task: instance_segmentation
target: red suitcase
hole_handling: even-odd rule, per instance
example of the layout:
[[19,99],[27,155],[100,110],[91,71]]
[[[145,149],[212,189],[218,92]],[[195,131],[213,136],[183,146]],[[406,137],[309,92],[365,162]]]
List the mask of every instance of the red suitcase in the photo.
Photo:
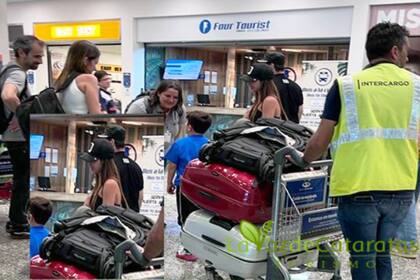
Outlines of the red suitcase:
[[13,184],[13,183],[9,181],[10,182],[5,182],[4,184],[0,185],[0,200],[10,200],[11,196],[11,192]]
[[197,159],[190,162],[186,168],[181,180],[181,190],[182,194],[199,207],[212,212],[221,217],[236,222],[240,222],[240,220],[246,220],[253,223],[263,223],[271,218],[271,209],[273,188],[271,184],[258,185],[256,177],[252,174],[222,164],[216,163],[206,164]]
[[43,259],[38,256],[34,256],[31,260],[30,265],[30,279],[97,279],[95,276],[87,272],[82,271],[74,266],[64,263],[60,261],[55,261],[47,262]]

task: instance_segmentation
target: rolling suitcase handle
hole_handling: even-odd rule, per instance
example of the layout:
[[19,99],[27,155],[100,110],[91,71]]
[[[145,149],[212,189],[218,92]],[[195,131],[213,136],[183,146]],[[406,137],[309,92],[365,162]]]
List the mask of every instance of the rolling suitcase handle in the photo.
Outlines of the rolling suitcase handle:
[[116,246],[115,251],[114,259],[115,263],[115,279],[121,279],[123,272],[123,268],[126,255],[126,251],[130,251],[131,252],[133,257],[136,262],[143,266],[148,263],[144,258],[141,251],[140,250],[137,245],[133,240],[127,240],[123,242]]
[[124,260],[125,262],[126,251],[129,250],[132,254],[134,261],[143,266],[163,265],[164,261],[164,257],[155,258],[150,261],[146,260],[138,246],[133,240],[127,240],[116,246],[114,259],[115,263],[115,279],[122,279]]

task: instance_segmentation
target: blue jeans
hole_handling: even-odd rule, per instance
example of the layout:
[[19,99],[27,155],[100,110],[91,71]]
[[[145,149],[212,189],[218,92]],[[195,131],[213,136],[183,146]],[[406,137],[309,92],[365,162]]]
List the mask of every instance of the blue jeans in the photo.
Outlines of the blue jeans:
[[338,217],[346,242],[350,256],[351,273],[353,280],[392,280],[392,267],[389,251],[398,228],[407,213],[413,198],[413,191],[404,191],[391,193],[381,192],[372,192],[356,194],[351,196],[344,197],[340,197],[338,201]]
[[419,165],[419,170],[417,180],[417,184],[414,199],[405,218],[398,229],[396,235],[396,240],[403,242],[409,252],[411,249],[415,250],[415,247],[419,246],[413,246],[413,242],[417,245],[417,239],[416,216],[416,205],[420,191],[420,163]]

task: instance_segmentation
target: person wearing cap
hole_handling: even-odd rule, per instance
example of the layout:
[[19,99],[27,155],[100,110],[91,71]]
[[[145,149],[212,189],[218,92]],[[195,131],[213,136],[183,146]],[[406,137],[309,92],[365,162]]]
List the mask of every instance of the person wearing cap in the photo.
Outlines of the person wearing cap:
[[303,96],[301,87],[298,84],[291,80],[286,76],[284,71],[285,57],[282,53],[278,52],[273,53],[268,53],[265,57],[264,61],[271,66],[274,72],[274,76],[273,81],[276,86],[284,109],[283,114],[287,116],[287,119],[299,124],[303,111]]
[[[337,78],[327,95],[320,125],[307,144],[302,160],[307,163],[319,158],[330,147],[333,160],[330,178],[329,195],[336,198],[338,202],[337,217],[341,227],[350,256],[352,280],[380,279],[392,280],[392,262],[389,250],[399,245],[394,243],[397,230],[405,218],[414,200],[419,159],[419,129],[420,77],[404,69],[408,60],[409,34],[407,28],[396,23],[380,22],[368,31],[365,48],[369,63],[362,71]],[[412,249],[419,249],[417,244]]]
[[118,125],[107,128],[105,137],[111,142],[114,149],[114,161],[118,170],[122,186],[123,192],[127,200],[128,206],[133,210],[139,213],[143,199],[143,192],[144,184],[142,170],[138,164],[134,161],[125,155],[125,129]]
[[114,154],[114,149],[111,143],[105,139],[95,139],[91,144],[89,150],[81,155],[81,159],[88,162],[91,170],[95,175],[95,185],[91,194],[87,198],[84,203],[84,205],[89,207],[95,211],[100,205],[109,206],[115,205],[122,206],[126,208],[128,204],[123,193],[117,168],[113,160]]
[[245,113],[244,117],[254,122],[261,118],[281,118],[282,114],[282,105],[275,85],[273,81],[274,73],[272,69],[269,65],[262,63],[255,63],[250,69],[247,74],[242,76],[241,79],[248,83],[252,92],[255,94],[255,100],[251,108]]
[[98,81],[99,89],[99,101],[101,105],[101,110],[110,114],[119,113],[119,112],[110,92],[108,90],[111,84],[111,75],[105,71],[101,70],[99,70],[94,73],[94,74]]

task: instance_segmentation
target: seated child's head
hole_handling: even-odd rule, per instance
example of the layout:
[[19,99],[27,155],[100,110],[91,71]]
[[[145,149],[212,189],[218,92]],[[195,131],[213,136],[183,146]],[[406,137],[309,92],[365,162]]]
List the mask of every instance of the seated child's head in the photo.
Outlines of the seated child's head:
[[200,134],[204,134],[212,124],[212,120],[210,115],[204,112],[200,111],[192,111],[187,114],[187,118],[189,130],[192,130],[192,132]]
[[29,222],[31,226],[38,225],[45,225],[52,214],[52,204],[48,199],[41,197],[32,197],[29,202],[29,210],[30,218]]

